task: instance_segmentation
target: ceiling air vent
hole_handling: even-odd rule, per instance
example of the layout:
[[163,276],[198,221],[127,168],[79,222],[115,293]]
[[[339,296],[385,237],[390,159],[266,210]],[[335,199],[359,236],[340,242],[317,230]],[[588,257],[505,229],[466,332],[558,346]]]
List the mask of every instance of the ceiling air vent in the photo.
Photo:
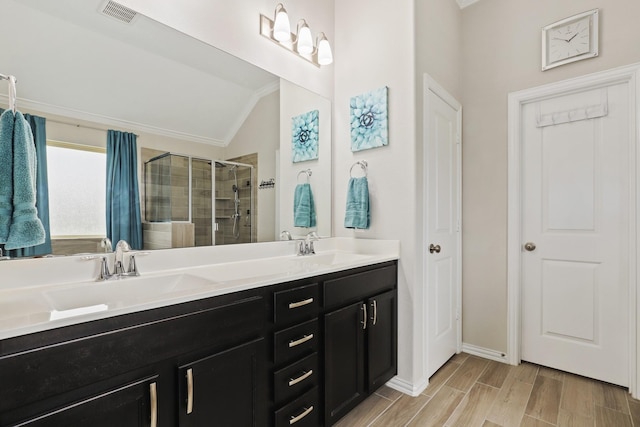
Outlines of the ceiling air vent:
[[106,2],[101,12],[105,15],[116,19],[120,21],[128,24],[132,22],[135,17],[137,16],[137,12],[118,3],[110,0]]

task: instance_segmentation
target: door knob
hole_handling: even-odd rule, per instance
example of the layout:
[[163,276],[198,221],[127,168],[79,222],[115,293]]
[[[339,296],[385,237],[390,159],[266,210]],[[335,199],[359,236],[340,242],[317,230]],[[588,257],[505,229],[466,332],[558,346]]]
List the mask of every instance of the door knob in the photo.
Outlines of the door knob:
[[429,248],[429,252],[432,253],[440,253],[441,249],[440,245],[438,245],[430,244]]
[[524,249],[528,251],[534,251],[536,249],[536,245],[532,242],[528,242],[524,244]]

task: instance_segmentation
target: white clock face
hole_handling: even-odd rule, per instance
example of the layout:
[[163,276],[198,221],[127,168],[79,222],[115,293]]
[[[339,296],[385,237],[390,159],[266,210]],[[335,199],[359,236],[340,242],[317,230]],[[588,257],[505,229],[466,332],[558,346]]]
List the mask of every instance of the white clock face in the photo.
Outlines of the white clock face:
[[590,51],[590,20],[587,16],[586,18],[562,26],[552,30],[547,33],[549,50],[548,55],[549,62],[554,62],[581,55]]

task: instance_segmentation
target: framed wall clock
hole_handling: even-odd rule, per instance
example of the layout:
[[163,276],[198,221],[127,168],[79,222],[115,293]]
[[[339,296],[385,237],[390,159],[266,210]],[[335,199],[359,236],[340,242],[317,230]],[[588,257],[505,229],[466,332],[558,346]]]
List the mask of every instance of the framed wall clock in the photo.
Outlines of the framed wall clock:
[[598,9],[593,9],[564,19],[546,26],[542,30],[542,71],[573,62],[598,56],[598,19],[599,13]]

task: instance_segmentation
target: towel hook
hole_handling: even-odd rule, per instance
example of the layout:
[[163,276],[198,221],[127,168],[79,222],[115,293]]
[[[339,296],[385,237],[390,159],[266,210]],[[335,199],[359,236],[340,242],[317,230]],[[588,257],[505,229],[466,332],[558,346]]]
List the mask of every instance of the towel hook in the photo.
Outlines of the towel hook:
[[307,169],[299,172],[297,176],[297,180],[299,180],[300,175],[305,174],[306,174],[307,178],[307,183],[309,183],[309,179],[312,174],[312,170],[311,169]]
[[350,171],[350,177],[353,177],[352,172],[353,168],[357,165],[359,165],[363,171],[366,178],[368,175],[368,164],[366,160],[360,160],[362,161],[358,161],[351,166]]
[[6,75],[0,74],[0,80],[8,80],[9,84],[9,107],[13,112],[15,114],[17,107],[17,99],[16,86],[17,80],[14,76],[10,75]]

